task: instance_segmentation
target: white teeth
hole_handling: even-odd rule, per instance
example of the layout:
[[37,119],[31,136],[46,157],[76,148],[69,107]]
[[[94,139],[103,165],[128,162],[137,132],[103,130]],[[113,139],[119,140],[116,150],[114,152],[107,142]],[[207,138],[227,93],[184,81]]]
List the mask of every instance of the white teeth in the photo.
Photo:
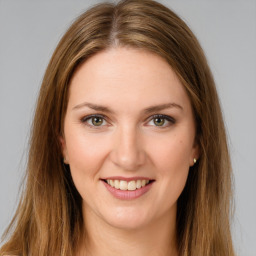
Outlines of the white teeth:
[[119,180],[114,180],[114,186],[117,190],[118,189],[120,188],[120,184]]
[[136,182],[134,181],[130,181],[128,184],[128,190],[136,190]]
[[146,180],[142,180],[141,184],[143,188],[146,184]]
[[142,187],[146,186],[151,181],[147,180],[136,180],[138,181],[133,180],[128,182],[123,180],[113,180],[107,179],[109,180],[106,180],[108,184],[112,187],[117,188],[115,189],[126,190],[133,191]]
[[120,180],[120,190],[127,190],[128,186],[127,181]]
[[137,190],[138,189],[141,188],[141,180],[137,180],[136,185]]

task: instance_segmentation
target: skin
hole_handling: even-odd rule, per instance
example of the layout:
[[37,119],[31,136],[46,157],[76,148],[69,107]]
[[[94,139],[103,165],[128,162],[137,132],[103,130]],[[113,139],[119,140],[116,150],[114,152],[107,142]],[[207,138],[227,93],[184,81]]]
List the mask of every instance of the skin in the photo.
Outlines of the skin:
[[[176,222],[177,200],[185,185],[190,167],[194,164],[193,159],[198,157],[198,146],[195,142],[195,123],[192,108],[187,94],[183,86],[169,64],[162,58],[152,53],[139,49],[117,47],[109,49],[93,56],[78,68],[72,78],[70,86],[70,94],[64,124],[64,135],[61,140],[65,162],[70,165],[71,173],[76,187],[83,199],[83,212],[86,231],[86,238],[82,240],[78,255],[154,255],[177,255],[176,231]],[[142,176],[155,180],[148,192],[138,198],[130,200],[117,199],[107,190],[101,179],[109,176],[137,177]],[[111,113],[95,110],[85,106],[85,102],[105,106],[112,110]],[[145,109],[150,107],[169,103],[173,105],[164,109],[145,113]],[[85,117],[93,114],[104,115],[104,119],[100,119],[97,127],[91,119],[85,121]],[[152,118],[155,113],[170,116],[174,122],[164,119]]]

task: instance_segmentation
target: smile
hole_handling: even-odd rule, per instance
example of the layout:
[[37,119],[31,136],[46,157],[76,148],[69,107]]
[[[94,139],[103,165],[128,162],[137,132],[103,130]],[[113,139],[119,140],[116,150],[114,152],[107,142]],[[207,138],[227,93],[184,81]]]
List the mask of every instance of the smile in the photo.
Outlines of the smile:
[[129,200],[139,198],[150,190],[155,180],[151,180],[147,178],[143,177],[130,178],[116,177],[110,177],[105,179],[101,179],[107,190],[116,198],[125,200]]
[[109,179],[105,181],[111,186],[111,187],[125,191],[125,190],[132,191],[137,190],[135,189],[140,189],[142,187],[147,186],[145,185],[149,184],[150,180],[133,180],[129,181],[121,180],[115,180]]

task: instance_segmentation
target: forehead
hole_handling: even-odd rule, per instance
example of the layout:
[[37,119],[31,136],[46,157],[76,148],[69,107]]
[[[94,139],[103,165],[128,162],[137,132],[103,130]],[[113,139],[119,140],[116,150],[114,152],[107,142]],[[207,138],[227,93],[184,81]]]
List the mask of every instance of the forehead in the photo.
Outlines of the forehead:
[[116,105],[117,109],[121,106],[128,106],[145,107],[148,105],[166,103],[176,101],[183,104],[189,104],[188,97],[184,87],[171,67],[164,59],[157,55],[144,50],[131,48],[112,48],[105,51],[98,53],[89,59],[78,68],[71,79],[70,88],[70,94],[69,105],[80,104],[84,101],[92,101],[96,103]]

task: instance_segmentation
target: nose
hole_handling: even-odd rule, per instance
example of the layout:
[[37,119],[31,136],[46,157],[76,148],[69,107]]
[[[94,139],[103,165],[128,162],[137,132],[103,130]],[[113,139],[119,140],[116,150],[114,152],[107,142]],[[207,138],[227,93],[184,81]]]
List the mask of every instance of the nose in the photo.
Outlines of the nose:
[[143,142],[140,133],[135,128],[129,127],[125,127],[118,130],[114,136],[113,140],[113,147],[110,156],[112,162],[117,166],[123,170],[130,171],[136,171],[145,163],[146,159],[146,154],[143,148]]

